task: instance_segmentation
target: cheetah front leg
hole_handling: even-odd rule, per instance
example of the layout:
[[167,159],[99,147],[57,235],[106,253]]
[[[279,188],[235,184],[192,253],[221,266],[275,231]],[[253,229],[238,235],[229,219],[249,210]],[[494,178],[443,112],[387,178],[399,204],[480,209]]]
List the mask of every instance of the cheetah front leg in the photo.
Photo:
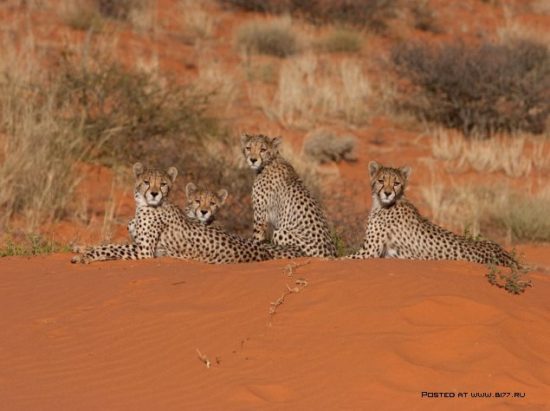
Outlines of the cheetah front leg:
[[342,258],[347,259],[358,259],[379,258],[383,257],[385,248],[387,241],[386,236],[381,234],[375,235],[369,234],[368,230],[365,238],[362,247],[356,252]]
[[80,254],[75,256],[71,259],[71,263],[90,263],[96,261],[100,261],[124,259],[129,259],[134,260],[144,258],[152,258],[152,254],[149,256],[146,248],[135,244],[108,244],[101,246],[95,246],[84,248],[85,249],[79,248],[72,250]]
[[268,224],[267,207],[264,202],[254,201],[253,206],[254,213],[253,230],[253,237],[256,241],[260,242],[264,242],[268,240],[267,236],[268,230]]
[[[149,213],[146,211],[136,217],[133,231],[134,241],[132,244],[110,244],[99,246],[94,246],[85,248],[77,247],[74,251],[80,254],[71,259],[71,263],[90,263],[95,261],[118,260],[133,260],[154,258],[157,244],[160,237],[161,229],[162,225],[157,220],[157,224],[143,224],[141,220]],[[138,228],[147,226],[147,228]]]

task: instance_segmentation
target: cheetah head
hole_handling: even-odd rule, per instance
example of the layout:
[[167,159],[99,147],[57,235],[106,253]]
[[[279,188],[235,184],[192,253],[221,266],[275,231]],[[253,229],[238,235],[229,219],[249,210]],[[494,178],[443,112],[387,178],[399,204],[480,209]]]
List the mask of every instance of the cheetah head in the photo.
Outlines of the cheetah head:
[[219,209],[225,202],[228,195],[228,191],[224,189],[220,189],[215,193],[209,190],[198,189],[194,183],[187,183],[186,190],[187,206],[186,210],[188,217],[199,220],[203,224],[210,224],[214,219],[215,215]]
[[279,155],[279,146],[282,138],[278,137],[271,138],[267,136],[259,134],[255,135],[243,134],[241,137],[241,144],[244,155],[248,165],[254,170],[258,172],[262,170],[263,167]]
[[399,199],[403,196],[407,182],[411,172],[411,168],[409,167],[396,168],[386,167],[372,160],[369,164],[369,170],[373,199],[374,203],[382,207],[390,207]]
[[149,206],[156,207],[162,205],[169,195],[171,187],[177,176],[178,172],[175,167],[169,167],[166,171],[158,169],[146,169],[140,162],[134,164],[133,170],[136,181],[134,195],[137,206]]

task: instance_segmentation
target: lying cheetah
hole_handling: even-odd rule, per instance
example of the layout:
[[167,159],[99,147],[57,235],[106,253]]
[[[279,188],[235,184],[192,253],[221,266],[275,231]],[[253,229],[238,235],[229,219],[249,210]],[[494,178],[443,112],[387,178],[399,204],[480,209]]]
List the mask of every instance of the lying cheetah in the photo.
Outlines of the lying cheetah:
[[88,263],[94,261],[121,259],[143,259],[155,257],[156,250],[163,250],[163,255],[179,258],[196,260],[209,263],[238,263],[254,261],[262,261],[275,258],[291,258],[304,255],[301,250],[294,248],[259,244],[251,240],[244,239],[228,233],[219,228],[205,225],[187,218],[185,214],[168,200],[170,190],[177,175],[177,171],[173,166],[166,171],[151,169],[145,169],[141,163],[135,163],[134,174],[136,178],[135,195],[137,209],[135,219],[135,241],[131,244],[111,244],[79,250],[80,254],[72,258],[72,262]]
[[292,166],[280,156],[278,149],[281,141],[280,137],[270,138],[264,135],[250,135],[244,134],[241,138],[241,142],[243,153],[248,164],[256,173],[252,194],[252,198],[254,214],[254,238],[259,241],[268,241],[268,229],[273,229],[272,238],[273,244],[286,245],[292,245],[301,248],[307,256],[332,257],[336,256],[336,249],[331,237],[326,219],[321,209],[302,182]]
[[497,244],[490,241],[477,241],[457,235],[438,226],[421,216],[416,207],[405,198],[404,193],[411,170],[409,167],[398,168],[385,167],[372,160],[369,165],[373,203],[368,219],[364,243],[360,250],[347,258],[359,259],[377,257],[433,260],[437,259],[464,260],[486,264],[495,264],[505,266],[517,266],[517,262],[513,257]]
[[[203,224],[208,225],[214,223],[215,217],[219,209],[224,203],[228,195],[227,190],[223,189],[219,190],[215,193],[209,190],[203,189],[199,189],[192,183],[188,183],[186,187],[186,207],[184,211],[187,217],[191,220],[196,220]],[[135,219],[131,219],[128,224],[127,228],[132,242],[135,241]],[[157,257],[163,254],[165,253],[157,253]]]
[[194,183],[188,183],[186,187],[186,200],[187,204],[185,210],[186,215],[191,219],[195,219],[203,224],[208,225],[212,224],[219,209],[225,202],[228,196],[228,191],[225,189],[221,189],[216,192],[199,188]]

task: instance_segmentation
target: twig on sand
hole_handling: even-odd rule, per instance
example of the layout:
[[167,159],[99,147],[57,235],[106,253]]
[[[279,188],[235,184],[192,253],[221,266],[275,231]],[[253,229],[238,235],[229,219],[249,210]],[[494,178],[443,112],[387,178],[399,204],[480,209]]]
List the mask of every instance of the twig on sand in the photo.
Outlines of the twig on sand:
[[205,364],[206,368],[210,368],[211,367],[211,363],[207,356],[201,353],[199,349],[197,347],[196,351],[198,355],[199,360]]
[[294,262],[289,264],[284,267],[284,271],[285,273],[288,277],[292,277],[294,274],[294,270],[300,267],[307,265],[311,263],[311,260],[306,260],[306,261],[302,263],[298,263]]
[[274,302],[270,302],[269,317],[269,325],[273,324],[272,323],[272,318],[276,313],[278,307],[284,303],[286,297],[290,294],[294,293],[298,293],[305,288],[308,284],[307,280],[303,279],[304,278],[300,278],[295,281],[296,287],[291,287],[286,283],[287,290]]

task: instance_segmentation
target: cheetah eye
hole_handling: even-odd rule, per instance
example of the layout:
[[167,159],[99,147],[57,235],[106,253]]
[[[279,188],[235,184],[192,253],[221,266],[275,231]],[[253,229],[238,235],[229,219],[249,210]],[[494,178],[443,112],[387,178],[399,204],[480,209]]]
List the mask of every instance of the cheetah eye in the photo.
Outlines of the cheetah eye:
[[161,182],[161,187],[164,187],[168,184],[164,182],[162,184]]
[[378,179],[378,182],[382,184],[384,183],[384,180],[382,179]]
[[196,199],[195,202],[196,204],[200,204],[200,200],[198,199]]
[[211,201],[210,204],[211,206],[215,206],[215,202]]
[[260,152],[265,152],[268,150],[264,147],[263,146],[260,150]]
[[400,185],[401,183],[397,181],[395,182],[394,183],[395,188],[396,187]]
[[149,180],[144,180],[143,183],[147,185],[151,184],[150,183]]
[[252,150],[251,149],[251,146],[247,146],[244,148],[248,151]]

